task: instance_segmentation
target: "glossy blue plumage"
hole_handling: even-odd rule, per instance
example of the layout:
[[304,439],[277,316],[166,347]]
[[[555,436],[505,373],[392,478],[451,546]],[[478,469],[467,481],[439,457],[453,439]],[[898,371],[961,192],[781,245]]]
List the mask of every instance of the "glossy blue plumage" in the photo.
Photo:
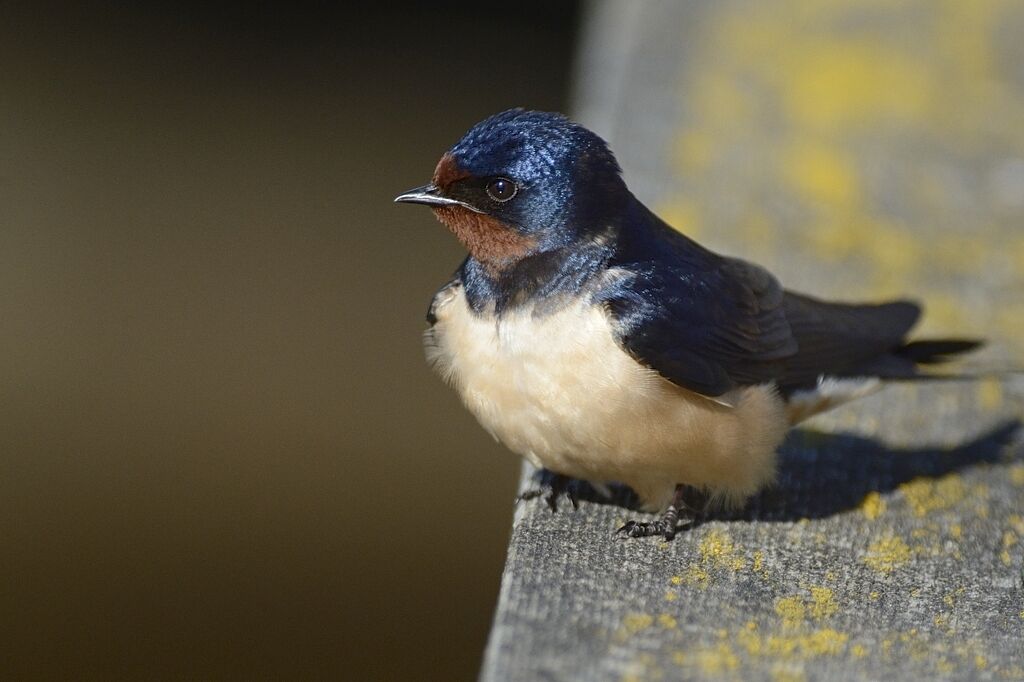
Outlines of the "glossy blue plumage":
[[553,311],[582,295],[607,309],[620,347],[676,384],[709,396],[720,396],[739,386],[775,382],[784,392],[812,384],[822,375],[871,375],[901,377],[914,375],[914,359],[901,354],[904,336],[917,319],[920,308],[909,302],[869,305],[830,304],[784,290],[772,275],[756,265],[714,254],[666,225],[629,193],[616,160],[601,137],[559,115],[513,109],[475,125],[449,152],[466,176],[466,188],[453,188],[460,198],[472,202],[475,184],[498,176],[516,181],[520,192],[509,202],[477,207],[534,243],[532,251],[497,270],[469,256],[456,273],[472,310],[500,315],[527,303],[539,314]]

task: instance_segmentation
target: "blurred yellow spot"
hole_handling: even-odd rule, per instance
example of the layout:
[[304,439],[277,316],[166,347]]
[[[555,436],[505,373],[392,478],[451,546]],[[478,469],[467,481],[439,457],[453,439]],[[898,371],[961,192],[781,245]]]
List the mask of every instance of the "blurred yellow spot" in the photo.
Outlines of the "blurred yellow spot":
[[860,202],[860,191],[857,173],[848,159],[837,149],[825,145],[800,142],[791,147],[782,160],[784,174],[791,185],[804,195],[813,201],[828,205],[833,208],[849,208]]
[[649,627],[653,624],[654,620],[652,616],[648,614],[638,613],[630,613],[623,618],[622,627],[623,632],[628,635],[633,635]]
[[706,675],[719,675],[723,673],[736,670],[739,665],[739,659],[727,643],[721,643],[715,647],[699,651],[693,655],[702,672]]
[[663,613],[658,616],[657,622],[662,628],[669,629],[675,629],[677,626],[677,621],[671,614]]
[[781,83],[788,94],[786,103],[797,125],[830,132],[850,129],[856,124],[869,124],[876,119],[896,119],[914,123],[930,114],[933,78],[929,78],[928,64],[911,60],[905,53],[885,48],[876,41],[837,40],[834,36],[798,40],[789,48],[799,52],[789,65],[793,69]]
[[675,575],[671,577],[670,581],[672,585],[676,585],[676,586],[680,585],[683,581],[682,577],[678,575]]
[[877,591],[872,591],[869,595],[869,599],[873,601],[877,601],[880,597],[880,593]]
[[673,601],[677,600],[678,596],[674,591],[670,590],[666,592],[664,597],[665,601],[673,602]]
[[903,493],[914,514],[918,517],[922,517],[931,512],[947,509],[952,507],[964,499],[967,494],[967,489],[961,477],[957,474],[953,473],[936,480],[924,478],[918,478],[899,486],[899,490]]
[[987,668],[987,659],[980,654],[975,654],[974,661],[975,665],[978,670],[983,670]]
[[949,527],[949,533],[952,538],[956,539],[960,539],[962,536],[962,526],[959,524],[954,524]]
[[1016,463],[1009,468],[1009,477],[1012,484],[1016,486],[1024,486],[1024,463]]
[[865,657],[869,653],[866,647],[860,644],[856,644],[851,647],[850,651],[851,655],[855,658],[861,658]]
[[897,536],[887,536],[871,544],[868,548],[864,561],[867,565],[877,571],[888,574],[909,561],[911,554],[910,549],[904,541]]
[[872,491],[867,494],[860,505],[860,509],[865,516],[870,520],[875,520],[886,511],[886,503],[879,493]]

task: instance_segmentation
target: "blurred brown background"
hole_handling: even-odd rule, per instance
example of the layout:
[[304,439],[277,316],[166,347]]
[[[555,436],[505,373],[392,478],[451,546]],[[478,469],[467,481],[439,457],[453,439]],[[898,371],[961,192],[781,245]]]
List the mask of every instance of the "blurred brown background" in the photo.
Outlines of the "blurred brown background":
[[564,110],[576,20],[573,3],[520,2],[513,5],[412,3],[390,9],[200,5],[175,7],[5,6],[0,19],[0,644],[4,678],[347,678],[464,679],[476,675],[502,568],[518,463],[485,435],[423,363],[420,338],[427,301],[463,257],[458,245],[425,210],[391,205],[393,195],[427,180],[439,155],[473,122],[511,105]]

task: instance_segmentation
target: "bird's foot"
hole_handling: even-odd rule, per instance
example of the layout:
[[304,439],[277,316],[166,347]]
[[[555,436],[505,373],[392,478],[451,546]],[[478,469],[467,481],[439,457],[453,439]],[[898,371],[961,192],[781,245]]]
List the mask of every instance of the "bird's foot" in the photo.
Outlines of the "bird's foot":
[[688,486],[678,485],[670,505],[658,520],[651,522],[642,522],[631,520],[618,529],[615,533],[631,538],[661,536],[667,541],[671,541],[677,533],[680,527],[688,528],[696,525],[699,513],[686,502],[685,497]]
[[560,495],[564,493],[568,496],[574,510],[578,509],[578,493],[571,479],[561,474],[549,473],[541,483],[541,487],[527,490],[522,493],[516,498],[516,502],[527,501],[543,496],[548,506],[553,513],[558,509],[557,503]]
[[635,538],[655,536],[661,536],[667,541],[673,540],[680,527],[692,527],[696,521],[696,517],[689,515],[680,517],[678,510],[670,508],[658,520],[651,522],[643,522],[631,520],[618,529],[615,533],[631,538]]

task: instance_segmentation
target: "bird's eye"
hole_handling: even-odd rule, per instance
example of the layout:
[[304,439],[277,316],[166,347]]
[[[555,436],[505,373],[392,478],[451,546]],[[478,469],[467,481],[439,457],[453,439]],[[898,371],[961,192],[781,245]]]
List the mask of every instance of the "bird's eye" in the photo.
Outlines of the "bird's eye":
[[518,186],[512,181],[506,178],[496,178],[487,183],[486,190],[488,196],[496,202],[506,202],[513,198],[518,192]]

